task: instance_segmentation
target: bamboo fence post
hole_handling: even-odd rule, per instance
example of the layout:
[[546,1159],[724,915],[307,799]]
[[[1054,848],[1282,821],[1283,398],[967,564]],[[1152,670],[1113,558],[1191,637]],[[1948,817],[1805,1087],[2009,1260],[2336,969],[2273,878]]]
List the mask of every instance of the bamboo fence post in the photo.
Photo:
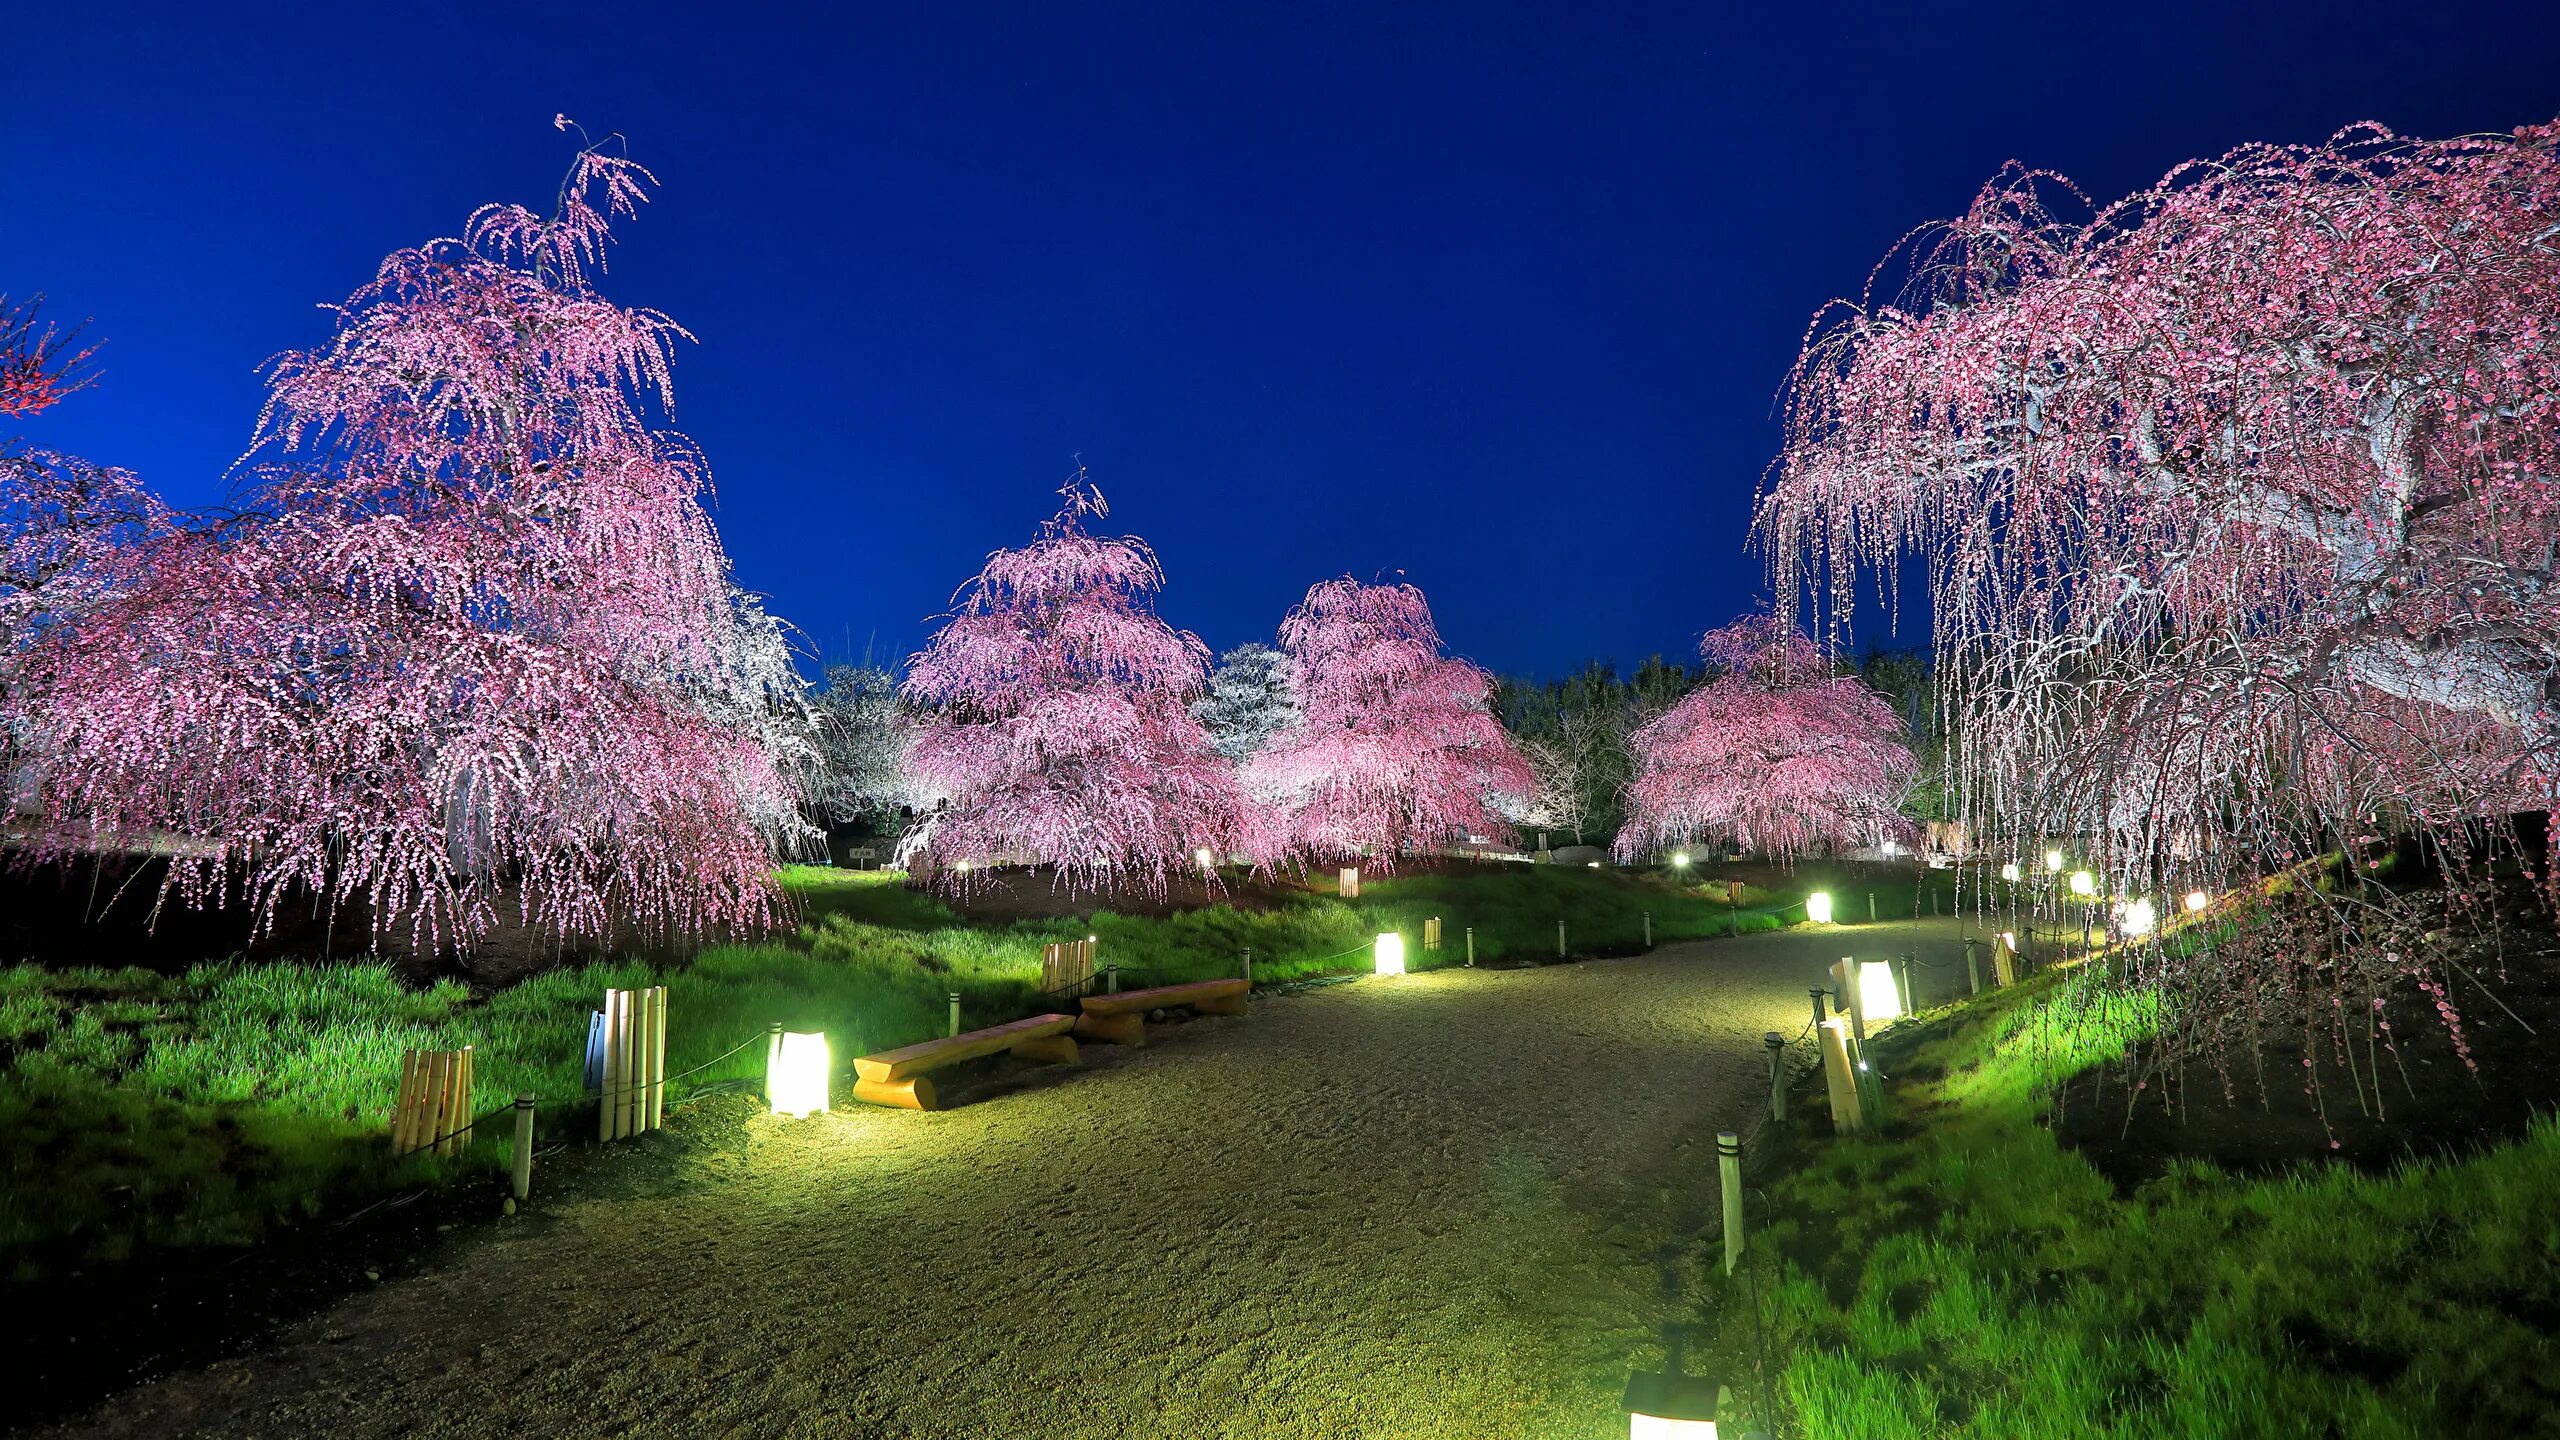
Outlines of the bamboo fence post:
[[2014,941],[2005,941],[1995,946],[1993,951],[1996,979],[2003,989],[2016,983]]
[[1916,992],[1913,986],[1912,968],[1914,957],[1908,953],[1897,958],[1897,967],[1899,974],[1901,1008],[1904,1015],[1908,1017],[1917,1013]]
[[1783,1123],[1786,1117],[1785,1040],[1778,1031],[1764,1032],[1763,1043],[1768,1053],[1771,1077],[1770,1111],[1772,1122]]
[[1738,882],[1728,879],[1729,934],[1735,939],[1739,936],[1739,915]]
[[1744,1248],[1743,1202],[1740,1175],[1740,1141],[1737,1132],[1723,1131],[1717,1134],[1718,1161],[1723,1214],[1725,1274],[1733,1274]]
[[1252,959],[1250,946],[1245,946],[1242,953],[1242,976],[1250,989],[1252,981]]
[[629,1138],[639,1133],[642,1106],[641,1089],[643,1080],[641,1039],[645,1031],[645,990],[624,991],[621,1042],[623,1050],[621,1091],[617,1111],[617,1138]]
[[1567,955],[1565,922],[1560,919],[1557,923],[1557,957],[1562,960]]
[[598,1137],[600,1144],[617,1138],[616,1117],[620,1071],[619,1015],[622,1008],[622,991],[608,989],[605,996],[604,1061],[599,1096]]
[[473,1137],[474,1111],[473,1099],[476,1079],[476,1047],[464,1046],[460,1055],[460,1078],[456,1093],[456,1118],[448,1129],[454,1132],[449,1141],[449,1154],[462,1154]]
[[650,1080],[648,1094],[647,1130],[655,1131],[662,1128],[666,1074],[665,1069],[667,988],[661,985],[653,990],[650,1004],[651,1030],[649,1041]]
[[1964,941],[1966,961],[1970,994],[1978,996],[1981,989],[1981,979],[1975,938],[1967,937]]
[[772,1099],[772,1078],[778,1066],[781,1046],[782,1026],[778,1022],[770,1025],[768,1039],[768,1062],[765,1074],[764,1097],[769,1104]]
[[1858,1088],[1849,1057],[1847,1026],[1842,1018],[1834,1017],[1818,1025],[1830,1112],[1836,1135],[1854,1134],[1862,1127]]
[[429,1083],[423,1107],[423,1124],[415,1146],[441,1154],[443,1132],[449,1127],[450,1099],[456,1061],[453,1051],[429,1051]]
[[1877,906],[1874,892],[1870,891],[1867,895],[1871,924],[1877,920]]
[[1839,999],[1839,1010],[1848,1017],[1853,1038],[1862,1044],[1866,1037],[1863,1002],[1856,961],[1851,957],[1844,957],[1831,968]]
[[1642,912],[1643,930],[1643,942],[1646,949],[1650,950],[1653,946],[1652,933],[1649,910]]
[[1472,927],[1467,927],[1465,932],[1467,957],[1466,962],[1471,969],[1476,963],[1474,932]]
[[948,992],[948,1036],[957,1037],[961,1032],[961,995],[957,992]]
[[535,1123],[535,1098],[530,1092],[519,1092],[515,1101],[514,1139],[512,1163],[512,1195],[519,1204],[529,1198],[530,1180],[532,1169]]
[[415,1107],[422,1052],[411,1049],[403,1051],[397,1100],[392,1114],[391,1137],[395,1155],[405,1153],[409,1144],[411,1122]]

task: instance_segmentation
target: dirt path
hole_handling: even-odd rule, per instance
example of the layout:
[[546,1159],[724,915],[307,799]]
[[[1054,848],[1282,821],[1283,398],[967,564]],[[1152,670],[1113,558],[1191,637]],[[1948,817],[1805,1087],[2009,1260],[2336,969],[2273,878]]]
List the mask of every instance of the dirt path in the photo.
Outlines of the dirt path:
[[1953,966],[1920,972],[1924,1000],[1963,984],[1953,921],[1672,946],[1644,957],[1518,972],[1442,971],[1256,1001],[1249,1017],[1165,1027],[1144,1051],[1088,1050],[1096,1062],[949,1112],[922,1115],[854,1107],[808,1122],[751,1121],[735,1146],[706,1149],[658,1193],[558,1197],[453,1244],[417,1276],[391,1281],[291,1329],[269,1350],[138,1386],[59,1436],[489,1436],[1340,1437],[1345,1439],[1623,1435],[1615,1400],[1631,1359],[1651,1353],[1670,1284],[1713,1243],[1713,1130],[1747,1121],[1765,1098],[1763,1031],[1797,1032],[1827,960],[1916,948]]

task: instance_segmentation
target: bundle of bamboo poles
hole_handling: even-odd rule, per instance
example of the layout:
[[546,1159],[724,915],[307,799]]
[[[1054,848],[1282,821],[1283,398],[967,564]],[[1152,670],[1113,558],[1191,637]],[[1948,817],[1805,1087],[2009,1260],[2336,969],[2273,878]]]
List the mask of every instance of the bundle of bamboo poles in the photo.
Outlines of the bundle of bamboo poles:
[[1440,917],[1434,916],[1428,918],[1425,923],[1423,937],[1423,949],[1427,951],[1436,951],[1442,948],[1442,922]]
[[392,1139],[395,1153],[403,1156],[425,1148],[439,1155],[459,1155],[468,1143],[473,1079],[473,1050],[467,1046],[457,1050],[406,1051],[403,1056],[399,1093],[392,1120]]
[[1094,938],[1088,940],[1052,943],[1044,947],[1042,959],[1042,989],[1045,993],[1056,994],[1089,981],[1095,971],[1095,961],[1098,945]]
[[661,1128],[665,1081],[666,989],[662,986],[640,990],[607,990],[604,1017],[604,1061],[599,1110],[599,1139],[607,1142]]

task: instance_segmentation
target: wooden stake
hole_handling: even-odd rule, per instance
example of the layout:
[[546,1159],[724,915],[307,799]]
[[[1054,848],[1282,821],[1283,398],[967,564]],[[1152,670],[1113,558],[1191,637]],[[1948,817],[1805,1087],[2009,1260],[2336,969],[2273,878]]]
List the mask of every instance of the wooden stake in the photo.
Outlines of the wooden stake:
[[650,1070],[647,1127],[651,1132],[662,1128],[665,1086],[666,1082],[665,1062],[667,1017],[667,988],[661,986],[654,989],[651,1005]]
[[1717,1134],[1718,1161],[1723,1211],[1725,1274],[1733,1274],[1744,1248],[1742,1191],[1740,1176],[1740,1140],[1736,1132],[1722,1131]]
[[1764,1032],[1764,1046],[1768,1053],[1771,1079],[1770,1112],[1773,1122],[1784,1123],[1786,1113],[1785,1040],[1777,1031]]
[[949,1005],[948,1014],[948,1036],[955,1037],[961,1033],[961,995],[957,992],[950,992],[948,998]]
[[1868,892],[1867,896],[1869,903],[1870,918],[1871,924],[1877,920],[1877,906],[1874,892]]
[[1557,924],[1557,953],[1559,960],[1567,955],[1565,923],[1560,919]]
[[1653,945],[1649,910],[1642,912],[1643,930],[1643,942],[1646,949],[1650,950]]
[[535,1122],[535,1097],[530,1093],[519,1093],[516,1098],[513,1159],[512,1164],[512,1194],[519,1203],[528,1200],[533,1157]]
[[599,1097],[598,1136],[600,1142],[609,1142],[619,1137],[617,1124],[622,1058],[620,1014],[623,1008],[623,991],[608,989],[605,999],[604,1067]]
[[1466,944],[1466,964],[1471,968],[1476,964],[1474,933],[1472,927],[1467,927],[1465,932]]

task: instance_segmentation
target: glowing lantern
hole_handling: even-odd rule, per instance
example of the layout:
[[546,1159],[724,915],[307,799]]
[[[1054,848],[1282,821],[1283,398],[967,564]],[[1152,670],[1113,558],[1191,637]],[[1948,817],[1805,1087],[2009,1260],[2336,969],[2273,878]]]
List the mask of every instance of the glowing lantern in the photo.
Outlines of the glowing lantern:
[[1900,848],[1897,841],[1888,839],[1883,841],[1880,848],[1883,855],[1892,856],[1900,854]]
[[1671,1374],[1639,1372],[1630,1376],[1621,1407],[1629,1414],[1629,1440],[1718,1440],[1717,1413],[1724,1389],[1711,1379]]
[[2003,881],[2013,883],[2019,881],[2021,873],[2019,866],[2014,862],[2007,862],[2002,865],[2000,871],[2000,877]]
[[968,860],[964,860],[957,861],[955,867],[958,872],[965,873],[972,867]]
[[1689,858],[1685,852],[1675,852],[1671,862],[1677,868],[1685,868],[1690,862]]
[[2204,891],[2190,891],[2184,898],[2185,907],[2191,913],[2200,912],[2207,908],[2210,903],[2210,898]]
[[2072,893],[2085,898],[2094,896],[2096,892],[2094,876],[2086,870],[2073,871],[2069,878],[2069,887]]
[[1382,976],[1398,976],[1406,973],[1404,945],[1400,933],[1386,932],[1377,935],[1374,944],[1374,966],[1376,974]]
[[1863,1021],[1873,1026],[1902,1016],[1900,997],[1890,963],[1882,960],[1868,960],[1858,966],[1859,1000]]
[[825,1111],[829,1108],[829,1049],[822,1033],[784,1033],[770,1063],[767,1084],[773,1114],[804,1116]]
[[2046,850],[2043,857],[2046,870],[2050,872],[2060,872],[2065,862],[2065,856],[2063,851],[2057,848]]
[[1998,938],[2006,949],[2013,954],[2017,952],[2018,947],[2016,934],[2012,932],[2000,932]]
[[2120,927],[2127,936],[2141,936],[2150,933],[2157,924],[2157,912],[2154,903],[2147,898],[2138,898],[2128,903],[2123,907],[2120,919]]
[[1813,892],[1805,899],[1808,920],[1815,924],[1830,924],[1833,918],[1832,897],[1826,892]]
[[1596,861],[1587,862],[1589,868],[1601,868],[1600,862]]
[[1206,847],[1201,847],[1195,851],[1195,857],[1201,868],[1205,871],[1214,868],[1214,859],[1211,850]]

